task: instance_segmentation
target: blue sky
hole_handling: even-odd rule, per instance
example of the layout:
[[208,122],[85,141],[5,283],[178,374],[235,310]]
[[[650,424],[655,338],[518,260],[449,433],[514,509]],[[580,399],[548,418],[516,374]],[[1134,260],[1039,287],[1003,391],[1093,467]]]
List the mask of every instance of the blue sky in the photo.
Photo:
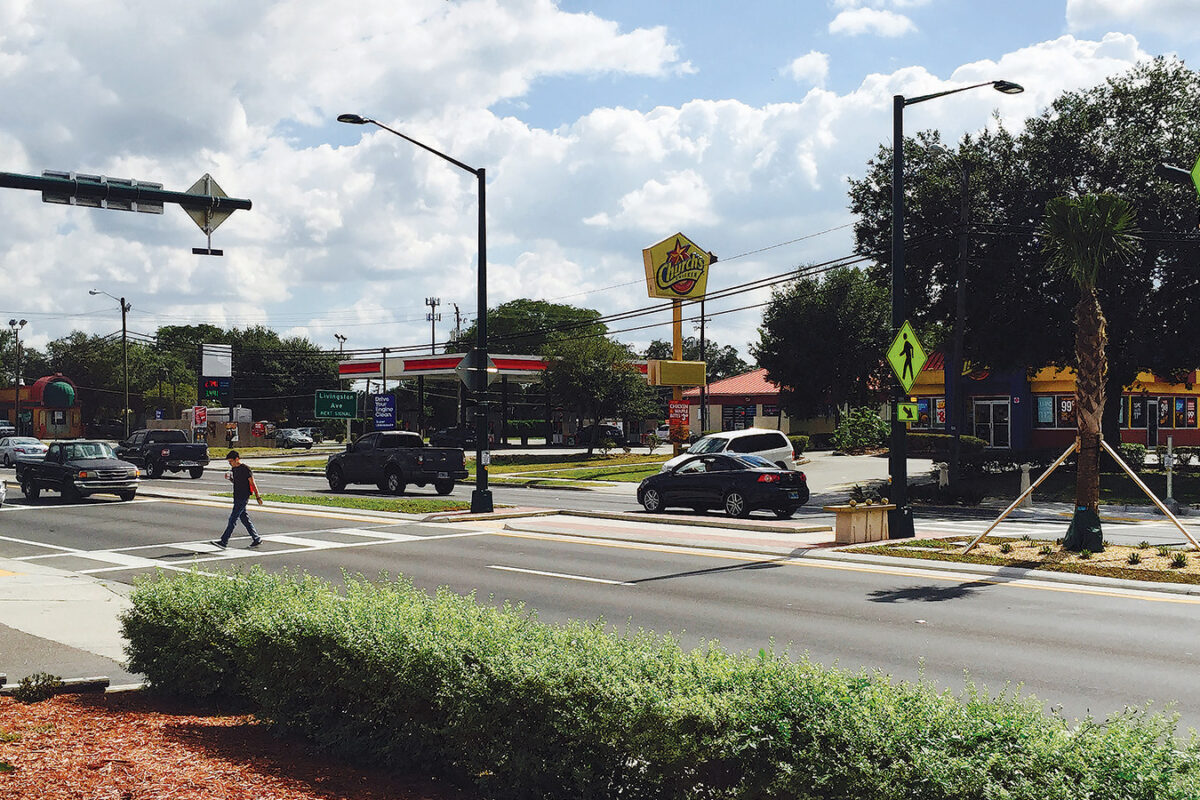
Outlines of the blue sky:
[[[1003,4],[947,0],[823,0],[816,2],[581,2],[577,0],[367,0],[335,6],[316,0],[177,2],[65,0],[0,4],[0,171],[37,173],[59,169],[152,180],[182,190],[207,171],[232,195],[254,200],[254,210],[235,214],[213,237],[225,258],[192,256],[204,238],[178,208],[158,217],[43,205],[31,192],[0,192],[0,313],[30,319],[22,339],[39,346],[76,328],[106,334],[116,326],[114,309],[86,292],[94,287],[131,299],[130,327],[150,333],[162,323],[264,324],[335,348],[334,332],[346,335],[349,349],[428,343],[423,297],[439,296],[446,321],[454,303],[474,313],[475,186],[471,177],[381,130],[335,123],[341,111],[374,117],[488,172],[489,291],[492,304],[520,297],[561,300],[611,313],[647,305],[639,251],[680,229],[722,258],[710,277],[709,291],[852,252],[845,183],[891,135],[890,95],[926,93],[999,78],[1021,82],[1028,91],[1011,98],[984,89],[921,105],[907,114],[907,131],[936,127],[949,142],[1000,117],[1014,129],[1065,90],[1086,88],[1158,54],[1177,54],[1192,66],[1200,31],[1200,3],[1193,0],[1016,0]],[[723,314],[709,326],[710,336],[743,350],[755,339],[760,311]],[[669,332],[665,326],[620,336],[638,347]],[[766,299],[757,295],[709,305],[715,311]],[[738,258],[734,256],[796,239],[803,241]]]

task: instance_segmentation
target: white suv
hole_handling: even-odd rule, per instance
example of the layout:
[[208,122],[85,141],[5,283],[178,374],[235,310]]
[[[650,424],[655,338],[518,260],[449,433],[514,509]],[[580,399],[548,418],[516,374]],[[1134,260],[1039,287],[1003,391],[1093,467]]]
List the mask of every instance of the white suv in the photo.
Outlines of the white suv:
[[796,469],[792,445],[786,436],[780,431],[768,429],[751,428],[737,431],[727,431],[711,434],[700,439],[690,446],[685,453],[666,461],[661,470],[668,471],[688,457],[696,454],[723,452],[737,454],[754,454],[766,459],[784,469],[792,470]]

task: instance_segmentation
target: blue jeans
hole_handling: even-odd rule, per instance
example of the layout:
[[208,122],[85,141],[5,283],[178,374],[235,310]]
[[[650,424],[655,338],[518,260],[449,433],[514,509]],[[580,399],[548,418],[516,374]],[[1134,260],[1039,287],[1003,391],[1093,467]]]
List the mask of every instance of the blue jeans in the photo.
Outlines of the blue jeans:
[[248,514],[247,509],[249,498],[242,499],[235,499],[233,505],[226,529],[220,540],[223,545],[227,544],[235,527],[237,521],[240,519],[254,541],[258,541],[260,538]]

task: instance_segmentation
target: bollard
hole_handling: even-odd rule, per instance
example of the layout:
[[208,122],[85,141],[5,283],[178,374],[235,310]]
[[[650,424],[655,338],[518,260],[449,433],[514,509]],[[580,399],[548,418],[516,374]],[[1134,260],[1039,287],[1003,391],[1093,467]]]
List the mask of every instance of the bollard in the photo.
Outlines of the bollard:
[[[1021,473],[1020,492],[1023,495],[1031,486],[1030,475],[1031,464],[1020,464]],[[1019,504],[1024,508],[1033,508],[1032,497],[1032,493]]]

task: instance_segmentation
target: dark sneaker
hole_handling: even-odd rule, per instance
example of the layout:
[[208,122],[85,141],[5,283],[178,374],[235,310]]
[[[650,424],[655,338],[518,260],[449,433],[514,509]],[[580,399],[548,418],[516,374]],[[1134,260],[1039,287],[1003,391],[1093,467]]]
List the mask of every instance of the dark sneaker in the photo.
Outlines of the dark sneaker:
[[227,544],[221,541],[217,540],[210,540],[209,543],[222,549],[225,549],[227,546]]
[[257,539],[253,540],[249,547],[254,548],[260,546],[262,543],[262,538]]

